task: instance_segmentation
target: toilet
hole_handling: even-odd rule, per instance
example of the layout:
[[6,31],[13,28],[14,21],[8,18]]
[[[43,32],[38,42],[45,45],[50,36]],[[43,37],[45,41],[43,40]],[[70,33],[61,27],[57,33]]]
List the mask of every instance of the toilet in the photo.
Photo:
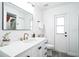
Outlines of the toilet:
[[50,44],[46,44],[47,49],[53,49],[54,51],[54,45]]
[[54,45],[50,44],[46,44],[47,50],[47,56],[51,57],[52,55],[52,51],[54,51]]

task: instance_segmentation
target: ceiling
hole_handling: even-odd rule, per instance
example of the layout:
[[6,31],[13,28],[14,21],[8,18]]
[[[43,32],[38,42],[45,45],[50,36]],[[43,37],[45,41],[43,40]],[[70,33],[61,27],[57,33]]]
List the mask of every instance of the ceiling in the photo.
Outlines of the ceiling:
[[29,2],[31,3],[33,7],[38,7],[43,10],[45,10],[49,8],[58,6],[59,5],[67,3],[68,2]]

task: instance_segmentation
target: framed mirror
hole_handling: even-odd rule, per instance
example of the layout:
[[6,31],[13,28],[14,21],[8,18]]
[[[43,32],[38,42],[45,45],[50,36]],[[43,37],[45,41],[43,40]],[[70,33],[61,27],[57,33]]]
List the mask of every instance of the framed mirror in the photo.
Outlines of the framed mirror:
[[5,30],[31,30],[32,28],[33,15],[30,13],[15,5],[11,3],[7,2],[3,2],[3,7],[2,5],[3,9],[3,16],[2,14],[3,18],[3,21],[2,19],[3,23],[1,24],[3,24],[2,29]]

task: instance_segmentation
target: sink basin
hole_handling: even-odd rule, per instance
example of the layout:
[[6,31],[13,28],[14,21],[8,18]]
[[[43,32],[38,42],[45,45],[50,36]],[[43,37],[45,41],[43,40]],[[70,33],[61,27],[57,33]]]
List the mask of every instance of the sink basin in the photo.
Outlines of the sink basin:
[[29,38],[27,41],[27,39],[20,42],[26,43],[30,43],[37,42],[39,40],[35,38]]
[[29,38],[25,40],[21,41],[24,43],[29,43],[41,41],[41,40],[45,38],[41,38],[37,37],[35,38]]
[[21,42],[25,43],[34,42],[37,40],[31,40],[33,39],[29,40],[24,40]]

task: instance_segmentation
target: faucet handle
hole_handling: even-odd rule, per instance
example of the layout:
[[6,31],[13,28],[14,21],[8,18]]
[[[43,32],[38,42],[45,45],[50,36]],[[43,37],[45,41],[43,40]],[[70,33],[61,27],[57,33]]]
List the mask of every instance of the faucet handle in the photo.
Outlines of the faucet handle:
[[[28,33],[24,33],[24,40],[27,39],[28,39],[29,34]],[[27,35],[27,36],[26,37],[26,35]]]

